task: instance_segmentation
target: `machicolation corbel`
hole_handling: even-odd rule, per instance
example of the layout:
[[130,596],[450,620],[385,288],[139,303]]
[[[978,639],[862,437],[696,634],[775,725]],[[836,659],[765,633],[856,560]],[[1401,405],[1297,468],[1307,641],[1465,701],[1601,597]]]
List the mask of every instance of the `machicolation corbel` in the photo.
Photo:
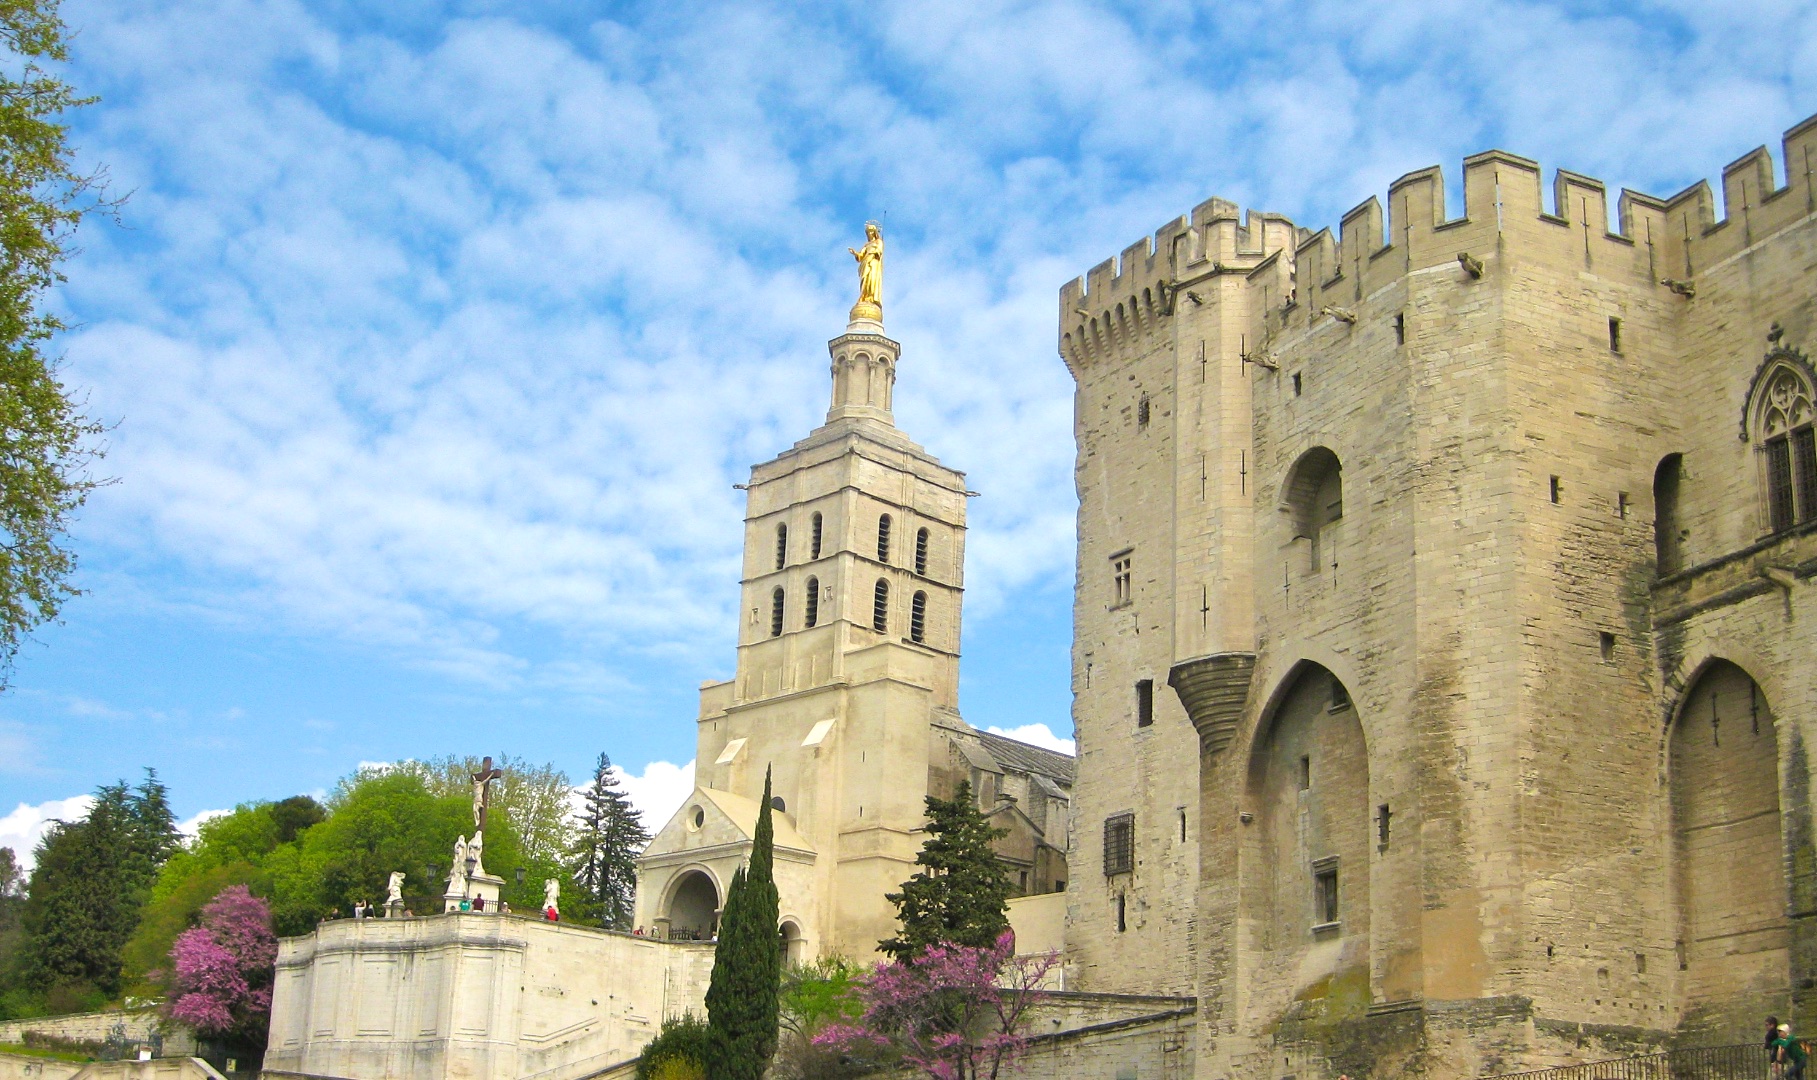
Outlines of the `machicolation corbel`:
[[1459,252],[1456,258],[1463,270],[1473,279],[1481,279],[1485,269],[1483,261],[1467,252]]
[[1672,292],[1687,299],[1693,299],[1696,294],[1696,285],[1690,281],[1666,278],[1661,280],[1660,284]]

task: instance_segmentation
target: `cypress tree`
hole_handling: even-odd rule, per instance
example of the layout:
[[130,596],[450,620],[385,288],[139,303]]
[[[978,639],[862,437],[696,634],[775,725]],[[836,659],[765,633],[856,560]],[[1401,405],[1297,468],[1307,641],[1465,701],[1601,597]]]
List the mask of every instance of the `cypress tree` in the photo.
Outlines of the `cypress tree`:
[[881,942],[879,948],[896,960],[912,961],[930,945],[941,942],[989,949],[1008,927],[1007,901],[1012,890],[992,845],[1007,832],[993,828],[975,805],[969,783],[961,782],[952,801],[927,796],[928,836],[916,861],[923,869],[903,884],[901,892],[885,895],[898,909],[902,930],[897,937]]
[[724,907],[706,1005],[713,1038],[714,1067],[709,1071],[714,1080],[760,1080],[774,1055],[778,1036],[781,947],[778,926],[778,897],[773,878],[773,830],[770,776],[768,770],[749,866],[736,872]]

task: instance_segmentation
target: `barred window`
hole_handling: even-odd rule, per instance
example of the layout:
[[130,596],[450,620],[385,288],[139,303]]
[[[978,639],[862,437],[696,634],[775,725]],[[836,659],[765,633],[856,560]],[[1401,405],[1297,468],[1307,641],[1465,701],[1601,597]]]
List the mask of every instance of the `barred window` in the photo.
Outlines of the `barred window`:
[[889,560],[892,518],[889,514],[884,514],[879,517],[877,536],[877,557],[879,561],[887,564]]
[[918,530],[916,538],[915,559],[915,573],[920,576],[926,576],[927,570],[929,542],[930,535],[928,529],[924,527]]
[[820,559],[822,550],[823,522],[821,513],[817,512],[811,516],[811,559]]
[[786,524],[778,524],[776,530],[776,569],[782,569],[786,566],[787,556],[787,545],[788,529]]
[[1134,813],[1123,813],[1106,818],[1104,825],[1104,850],[1103,855],[1104,873],[1108,876],[1133,872]]
[[876,583],[874,591],[873,626],[874,630],[879,633],[887,633],[888,627],[889,587],[887,581],[880,579]]
[[916,643],[923,643],[925,638],[925,631],[927,600],[927,594],[921,590],[913,594],[911,610],[911,625],[910,636],[912,641]]
[[805,595],[805,626],[811,628],[817,625],[819,598],[819,583],[817,577],[809,577],[806,582]]
[[780,636],[783,630],[785,602],[785,594],[783,589],[779,586],[773,589],[770,636]]

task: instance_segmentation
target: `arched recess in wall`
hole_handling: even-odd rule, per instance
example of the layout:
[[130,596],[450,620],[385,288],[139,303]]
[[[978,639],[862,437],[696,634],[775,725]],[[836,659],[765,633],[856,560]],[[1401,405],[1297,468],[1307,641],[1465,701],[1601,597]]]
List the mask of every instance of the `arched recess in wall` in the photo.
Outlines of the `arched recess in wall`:
[[805,961],[805,939],[798,923],[792,919],[784,919],[779,926],[780,945],[784,964],[789,966],[798,965]]
[[714,936],[720,904],[718,888],[709,875],[699,869],[690,869],[679,876],[672,887],[666,913],[670,921],[669,933],[672,938],[684,940],[707,940]]
[[1677,965],[1682,974],[1682,1032],[1738,1038],[1750,1034],[1762,1015],[1787,1015],[1790,1007],[1790,928],[1782,826],[1778,736],[1775,718],[1763,692],[1745,669],[1720,659],[1706,666],[1691,684],[1670,730],[1668,745],[1674,871],[1678,916]]
[[1656,469],[1653,485],[1655,516],[1656,572],[1660,578],[1675,573],[1682,568],[1682,543],[1685,538],[1681,521],[1680,495],[1683,472],[1683,455],[1678,453],[1671,453],[1662,458]]
[[1320,445],[1302,454],[1289,471],[1281,489],[1281,509],[1289,516],[1292,539],[1306,541],[1310,555],[1309,568],[1316,573],[1334,552],[1335,527],[1344,516],[1342,465],[1336,453]]
[[1375,836],[1377,811],[1370,806],[1369,765],[1365,736],[1347,687],[1329,670],[1308,660],[1295,668],[1258,733],[1251,752],[1243,807],[1253,818],[1242,831],[1241,919],[1257,936],[1252,942],[1259,967],[1249,985],[1273,988],[1251,1000],[1263,1023],[1308,995],[1329,998],[1327,1016],[1364,1008],[1371,998],[1369,947],[1371,864],[1379,843],[1392,841],[1391,833]]

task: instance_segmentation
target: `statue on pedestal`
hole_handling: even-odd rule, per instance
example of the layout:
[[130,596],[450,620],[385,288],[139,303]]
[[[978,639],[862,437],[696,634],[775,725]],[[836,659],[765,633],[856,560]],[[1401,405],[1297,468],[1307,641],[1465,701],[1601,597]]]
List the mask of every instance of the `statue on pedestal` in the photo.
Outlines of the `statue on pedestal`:
[[881,323],[881,296],[884,247],[879,223],[873,221],[866,224],[867,241],[862,249],[848,249],[858,263],[859,277],[859,296],[850,313],[851,321],[867,320]]

